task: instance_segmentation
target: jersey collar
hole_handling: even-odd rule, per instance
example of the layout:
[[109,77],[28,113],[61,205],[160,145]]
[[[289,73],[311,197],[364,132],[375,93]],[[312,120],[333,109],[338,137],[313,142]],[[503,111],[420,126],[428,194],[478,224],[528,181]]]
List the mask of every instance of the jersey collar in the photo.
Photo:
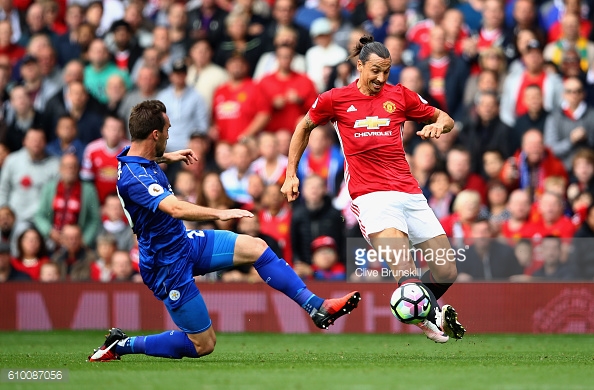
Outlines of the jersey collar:
[[137,156],[128,156],[127,154],[130,148],[130,146],[126,146],[117,157],[118,161],[121,161],[125,163],[130,163],[149,164],[154,162],[141,157]]

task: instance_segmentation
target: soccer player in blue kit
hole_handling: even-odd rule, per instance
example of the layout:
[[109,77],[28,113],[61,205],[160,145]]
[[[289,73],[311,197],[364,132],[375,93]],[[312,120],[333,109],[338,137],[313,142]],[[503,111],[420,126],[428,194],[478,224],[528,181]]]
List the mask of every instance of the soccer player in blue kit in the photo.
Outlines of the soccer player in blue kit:
[[119,156],[117,191],[131,226],[138,239],[141,274],[144,282],[159,300],[163,301],[174,322],[180,329],[152,335],[129,337],[119,328],[111,328],[103,344],[87,360],[94,362],[118,360],[122,355],[137,354],[178,359],[184,357],[196,358],[210,354],[214,350],[216,338],[205,303],[192,277],[228,268],[236,265],[253,264],[258,273],[268,285],[282,292],[306,310],[317,327],[325,329],[340,317],[356,308],[361,296],[355,291],[336,299],[323,299],[312,293],[284,260],[278,258],[262,239],[227,231],[209,230],[186,230],[182,220],[201,221],[253,217],[249,211],[238,209],[221,210],[203,207],[179,200],[174,196],[165,174],[159,167],[159,163],[183,162],[190,164],[198,160],[191,149],[165,153],[170,123],[164,103],[149,99],[132,108],[129,123],[131,146],[124,149]]

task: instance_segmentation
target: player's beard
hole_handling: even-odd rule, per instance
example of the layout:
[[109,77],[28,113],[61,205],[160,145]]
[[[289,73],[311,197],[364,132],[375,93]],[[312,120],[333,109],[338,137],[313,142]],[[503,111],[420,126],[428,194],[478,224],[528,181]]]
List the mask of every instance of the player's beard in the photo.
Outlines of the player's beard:
[[156,157],[159,158],[163,156],[166,148],[166,144],[165,142],[162,146],[159,144],[156,145]]

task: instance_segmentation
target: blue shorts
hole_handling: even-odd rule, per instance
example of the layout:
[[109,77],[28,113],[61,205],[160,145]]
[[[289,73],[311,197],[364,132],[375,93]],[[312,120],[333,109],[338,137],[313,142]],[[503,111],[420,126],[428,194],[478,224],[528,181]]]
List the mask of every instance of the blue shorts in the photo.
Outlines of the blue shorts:
[[192,245],[192,249],[186,258],[184,266],[176,269],[176,273],[168,274],[163,283],[166,288],[166,294],[162,299],[176,325],[183,331],[187,333],[202,333],[212,325],[206,306],[193,278],[195,276],[226,269],[232,267],[235,243],[238,235],[234,232],[214,230],[188,230],[187,235]]

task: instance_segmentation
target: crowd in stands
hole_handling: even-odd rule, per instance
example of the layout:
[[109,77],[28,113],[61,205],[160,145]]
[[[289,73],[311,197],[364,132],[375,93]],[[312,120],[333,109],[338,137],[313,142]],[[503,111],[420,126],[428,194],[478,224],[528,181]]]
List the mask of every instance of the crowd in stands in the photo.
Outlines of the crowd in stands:
[[[423,125],[407,122],[401,131],[410,168],[455,248],[465,250],[465,258],[458,258],[459,281],[498,280],[594,280],[594,12],[589,2],[577,0],[293,0],[0,0],[0,280],[79,281],[140,281],[137,245],[116,192],[117,154],[130,143],[127,125],[131,107],[148,98],[164,101],[171,124],[167,152],[189,147],[200,157],[198,164],[163,166],[176,195],[186,201],[214,208],[242,207],[254,211],[254,219],[187,224],[188,229],[226,229],[262,238],[305,279],[372,281],[381,279],[347,274],[347,240],[361,236],[344,181],[344,160],[337,137],[330,124],[315,128],[299,166],[301,197],[289,205],[281,194],[292,131],[320,93],[356,81],[356,59],[346,58],[361,36],[370,34],[387,46],[393,63],[388,83],[401,83],[456,119],[452,133],[425,142],[414,134]],[[251,267],[240,267],[230,271],[202,276],[201,280],[260,281]]]

